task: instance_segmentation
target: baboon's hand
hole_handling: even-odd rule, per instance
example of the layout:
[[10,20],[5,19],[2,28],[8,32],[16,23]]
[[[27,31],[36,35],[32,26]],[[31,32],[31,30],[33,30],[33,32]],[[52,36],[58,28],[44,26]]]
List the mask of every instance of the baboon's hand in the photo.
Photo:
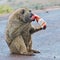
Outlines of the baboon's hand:
[[46,23],[44,22],[45,23],[41,25],[41,27],[44,31],[46,28]]
[[45,29],[44,30],[46,29],[46,25],[41,29]]

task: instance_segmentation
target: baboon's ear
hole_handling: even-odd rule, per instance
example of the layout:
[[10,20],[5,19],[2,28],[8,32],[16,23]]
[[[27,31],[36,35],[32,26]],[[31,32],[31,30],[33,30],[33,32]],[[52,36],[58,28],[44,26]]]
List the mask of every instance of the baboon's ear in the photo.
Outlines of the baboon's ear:
[[24,14],[25,12],[25,10],[23,8],[21,13]]

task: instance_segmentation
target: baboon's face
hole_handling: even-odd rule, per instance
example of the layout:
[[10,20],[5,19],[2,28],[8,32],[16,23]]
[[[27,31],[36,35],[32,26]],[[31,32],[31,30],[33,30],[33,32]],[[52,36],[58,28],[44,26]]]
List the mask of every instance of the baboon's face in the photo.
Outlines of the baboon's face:
[[[31,10],[24,8],[26,9],[21,9],[20,13],[21,15],[20,16],[22,20],[24,21],[22,22],[28,23],[26,22],[31,22],[35,19],[32,19],[33,13],[32,14]],[[21,17],[21,16],[22,16],[23,17]]]

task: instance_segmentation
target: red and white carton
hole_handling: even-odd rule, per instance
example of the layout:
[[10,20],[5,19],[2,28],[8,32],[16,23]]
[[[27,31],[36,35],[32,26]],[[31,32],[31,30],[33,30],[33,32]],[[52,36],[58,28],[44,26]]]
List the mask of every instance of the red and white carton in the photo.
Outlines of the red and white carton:
[[34,13],[33,19],[35,19],[37,21],[41,28],[45,29],[46,27],[46,23],[43,18],[42,18],[39,16],[35,14]]

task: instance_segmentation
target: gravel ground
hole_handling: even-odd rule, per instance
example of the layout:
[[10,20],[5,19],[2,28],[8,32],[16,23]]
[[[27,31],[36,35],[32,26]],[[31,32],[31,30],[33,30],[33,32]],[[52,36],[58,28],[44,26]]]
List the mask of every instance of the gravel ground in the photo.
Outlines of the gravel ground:
[[[11,55],[8,47],[5,41],[5,30],[8,17],[9,16],[4,17],[0,17],[0,60],[60,60],[60,9],[56,9],[58,10],[54,10],[48,11],[48,13],[44,11],[45,12],[37,12],[37,14],[46,20],[47,24],[47,29],[45,30],[39,31],[33,34],[32,36],[33,44],[33,48],[38,50],[42,53],[36,54],[34,55],[36,56],[27,56],[15,55]],[[34,25],[39,25],[35,22],[31,23]]]

